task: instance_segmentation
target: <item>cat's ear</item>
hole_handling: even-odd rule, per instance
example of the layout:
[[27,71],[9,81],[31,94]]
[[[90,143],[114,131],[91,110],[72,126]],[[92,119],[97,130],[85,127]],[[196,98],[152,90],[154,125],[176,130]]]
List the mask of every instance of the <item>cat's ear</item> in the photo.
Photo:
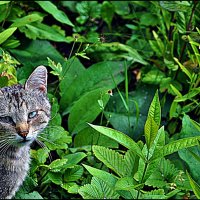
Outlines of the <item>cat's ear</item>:
[[45,93],[47,92],[47,69],[43,66],[38,66],[32,73],[29,77],[27,81],[26,80],[25,89],[29,90],[30,89],[34,90],[38,90]]

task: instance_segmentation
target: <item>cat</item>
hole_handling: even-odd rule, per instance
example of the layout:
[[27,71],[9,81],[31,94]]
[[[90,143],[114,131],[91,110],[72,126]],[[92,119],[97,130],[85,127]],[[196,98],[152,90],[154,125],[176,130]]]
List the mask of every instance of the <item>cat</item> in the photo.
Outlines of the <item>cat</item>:
[[25,84],[25,85],[18,84],[13,86],[5,87],[0,89],[0,199],[10,199],[14,197],[19,188],[22,184],[26,176],[29,169],[30,159],[30,147],[31,143],[35,140],[37,136],[47,125],[50,119],[50,111],[51,107],[49,101],[47,97],[47,69],[43,66],[38,66],[29,77]]

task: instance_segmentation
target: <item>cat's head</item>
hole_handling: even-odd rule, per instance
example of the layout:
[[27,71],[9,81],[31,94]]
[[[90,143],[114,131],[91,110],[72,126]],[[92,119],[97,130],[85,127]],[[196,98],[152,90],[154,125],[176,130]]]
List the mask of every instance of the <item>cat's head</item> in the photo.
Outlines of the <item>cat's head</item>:
[[49,121],[50,117],[50,104],[47,98],[47,71],[44,66],[40,66],[35,69],[26,82],[24,86],[20,85],[16,85],[8,87],[1,88],[0,91],[0,147],[5,146],[17,146],[30,145],[41,131],[46,127]]

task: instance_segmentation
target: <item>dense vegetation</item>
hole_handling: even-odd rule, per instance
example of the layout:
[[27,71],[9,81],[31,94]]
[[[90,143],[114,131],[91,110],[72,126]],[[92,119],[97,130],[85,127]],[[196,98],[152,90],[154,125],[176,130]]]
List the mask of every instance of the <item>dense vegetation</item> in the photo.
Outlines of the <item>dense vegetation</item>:
[[200,31],[198,27],[200,20],[200,3],[195,1],[61,1],[0,1],[0,87],[19,83],[23,84],[34,68],[40,65],[46,66],[49,72],[48,83],[48,94],[52,107],[52,113],[50,122],[46,130],[40,135],[31,152],[32,158],[31,168],[28,177],[15,197],[20,199],[34,198],[39,199],[46,198],[82,198],[101,199],[108,198],[133,199],[200,198],[200,178],[199,174],[200,162],[200,152],[199,148],[200,134],[200,109],[199,105],[200,89],[200,57],[199,53],[200,43]]

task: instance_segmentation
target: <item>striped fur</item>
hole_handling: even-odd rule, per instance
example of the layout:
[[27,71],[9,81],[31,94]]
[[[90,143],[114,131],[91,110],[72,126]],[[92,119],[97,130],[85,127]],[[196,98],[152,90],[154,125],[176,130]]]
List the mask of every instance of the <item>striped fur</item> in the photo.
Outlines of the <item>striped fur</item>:
[[0,199],[9,199],[13,197],[20,186],[23,182],[25,178],[29,168],[30,158],[30,145],[41,131],[46,127],[50,118],[50,106],[49,102],[47,98],[47,71],[45,67],[39,65],[35,70],[30,76],[25,85],[25,86],[19,84],[9,87],[5,87],[0,89]]

